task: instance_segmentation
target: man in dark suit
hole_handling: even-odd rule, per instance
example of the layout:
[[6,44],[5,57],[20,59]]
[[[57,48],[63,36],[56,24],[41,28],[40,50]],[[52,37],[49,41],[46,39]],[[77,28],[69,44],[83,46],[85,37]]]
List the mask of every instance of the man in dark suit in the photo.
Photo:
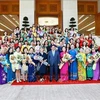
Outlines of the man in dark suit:
[[48,56],[48,62],[50,66],[50,81],[52,81],[53,76],[53,72],[55,72],[55,79],[57,82],[58,78],[58,67],[60,63],[60,58],[59,53],[56,49],[56,46],[54,45],[51,46],[51,51],[49,51]]

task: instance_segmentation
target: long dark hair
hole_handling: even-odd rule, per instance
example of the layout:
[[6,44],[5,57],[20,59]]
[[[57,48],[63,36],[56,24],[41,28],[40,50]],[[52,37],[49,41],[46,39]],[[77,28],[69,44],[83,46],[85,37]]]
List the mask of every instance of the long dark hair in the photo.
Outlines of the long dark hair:
[[14,48],[10,47],[7,52],[6,54],[8,54],[8,59],[10,56],[11,55],[15,52],[13,50],[10,54],[10,49],[14,50],[12,49]]

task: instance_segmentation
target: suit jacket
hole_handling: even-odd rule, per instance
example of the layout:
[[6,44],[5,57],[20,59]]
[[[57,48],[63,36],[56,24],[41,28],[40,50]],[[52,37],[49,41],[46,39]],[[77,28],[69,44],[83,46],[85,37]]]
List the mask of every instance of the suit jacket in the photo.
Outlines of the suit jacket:
[[53,65],[58,66],[59,63],[60,65],[60,56],[58,51],[55,51],[55,55],[53,57],[52,51],[49,51],[48,56],[48,62],[50,65],[51,67]]

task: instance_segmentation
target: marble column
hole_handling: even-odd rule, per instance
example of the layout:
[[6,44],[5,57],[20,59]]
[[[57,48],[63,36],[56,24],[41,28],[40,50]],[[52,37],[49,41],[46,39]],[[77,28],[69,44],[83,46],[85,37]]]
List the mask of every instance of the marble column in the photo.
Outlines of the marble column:
[[98,0],[98,13],[100,13],[100,0]]
[[78,4],[77,0],[62,0],[61,4],[62,3],[63,19],[63,29],[68,28],[69,28],[69,26],[70,18],[74,17],[75,18],[77,27],[75,28],[78,28],[78,24],[77,26],[78,20]]
[[35,13],[34,15],[35,7],[35,0],[20,0],[20,8],[19,12],[20,22],[20,28],[22,28],[23,17],[27,16],[28,17],[30,26],[32,26],[33,23],[34,25],[34,19]]

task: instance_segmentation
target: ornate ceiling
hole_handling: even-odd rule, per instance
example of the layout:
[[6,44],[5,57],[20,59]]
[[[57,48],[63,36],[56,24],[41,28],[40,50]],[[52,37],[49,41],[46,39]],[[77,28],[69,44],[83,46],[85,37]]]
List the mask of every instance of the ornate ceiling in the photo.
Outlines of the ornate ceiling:
[[0,15],[0,32],[3,33],[5,31],[9,33],[9,34],[12,33],[15,28],[19,26],[19,17],[16,15]]
[[86,33],[84,34],[92,32],[93,34],[95,31],[95,16],[93,15],[79,15],[78,20],[78,29],[80,33]]

